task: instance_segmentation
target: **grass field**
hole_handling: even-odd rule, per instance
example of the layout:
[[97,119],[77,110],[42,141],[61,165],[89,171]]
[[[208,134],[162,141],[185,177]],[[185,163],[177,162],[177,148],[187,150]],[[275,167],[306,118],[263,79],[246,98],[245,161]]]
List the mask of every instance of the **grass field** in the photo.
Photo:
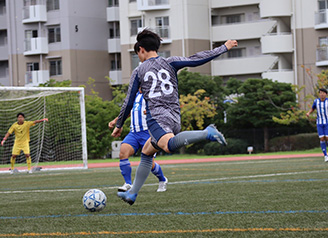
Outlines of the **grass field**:
[[[169,180],[168,189],[165,193],[157,193],[157,180],[151,173],[133,206],[124,203],[116,197],[116,187],[124,184],[118,168],[106,168],[71,171],[41,172],[32,174],[0,174],[0,237],[328,237],[328,179],[327,175],[328,167],[321,158],[312,158],[262,160],[170,165],[162,165],[162,169]],[[82,196],[89,188],[100,188],[107,196],[108,200],[106,209],[97,213],[89,213],[82,205]]]

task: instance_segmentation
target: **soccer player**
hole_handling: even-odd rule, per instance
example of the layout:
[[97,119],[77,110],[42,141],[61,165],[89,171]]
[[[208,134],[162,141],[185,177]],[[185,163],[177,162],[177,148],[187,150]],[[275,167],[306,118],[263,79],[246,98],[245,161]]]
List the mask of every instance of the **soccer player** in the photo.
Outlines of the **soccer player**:
[[30,138],[30,127],[36,125],[34,124],[39,123],[44,121],[48,121],[48,119],[44,118],[40,120],[30,121],[25,121],[25,115],[22,113],[18,113],[17,116],[17,122],[14,123],[9,129],[2,141],[1,144],[3,146],[8,137],[14,132],[15,134],[15,140],[14,145],[12,151],[12,155],[10,160],[11,164],[11,169],[10,173],[13,174],[14,170],[15,161],[17,156],[20,155],[20,154],[22,150],[25,155],[28,169],[28,173],[32,173],[31,168],[31,160],[29,144]]
[[328,136],[328,99],[326,98],[327,94],[327,90],[324,88],[320,88],[319,91],[319,98],[315,99],[311,109],[307,112],[306,116],[309,117],[312,112],[316,109],[317,111],[317,117],[316,121],[318,134],[320,139],[320,144],[322,151],[324,155],[324,161],[328,163],[328,158],[326,148],[326,143]]
[[181,57],[175,56],[167,58],[160,57],[157,53],[161,43],[161,38],[155,33],[147,29],[137,34],[137,41],[134,46],[135,52],[142,63],[133,72],[131,77],[127,96],[123,104],[114,130],[112,134],[115,138],[121,135],[123,124],[130,112],[137,92],[141,87],[146,103],[147,125],[151,137],[147,141],[142,150],[140,163],[137,169],[134,181],[131,189],[126,192],[118,192],[117,195],[124,201],[132,205],[135,201],[139,191],[150,173],[153,155],[161,149],[168,153],[172,153],[179,148],[186,145],[204,140],[216,141],[226,146],[225,137],[216,129],[214,125],[210,125],[203,130],[180,132],[181,125],[180,120],[180,109],[178,93],[178,86],[177,71],[185,67],[193,67],[201,65],[208,62],[238,45],[237,41],[233,40],[228,40],[221,46],[212,50],[199,52],[192,56],[188,57]]
[[[149,134],[146,122],[146,118],[145,111],[146,105],[142,93],[138,92],[135,99],[131,113],[131,118],[130,131],[121,144],[119,157],[120,159],[120,163],[119,165],[121,173],[125,181],[124,185],[118,188],[118,192],[124,192],[130,189],[132,184],[131,175],[131,165],[129,161],[129,157],[135,154],[139,149],[143,147],[145,143],[149,138]],[[153,159],[151,172],[159,179],[159,186],[156,192],[163,192],[167,190],[167,186],[168,180],[164,175],[160,165],[154,162],[154,159]],[[109,129],[113,129],[117,121],[118,117],[108,123]]]

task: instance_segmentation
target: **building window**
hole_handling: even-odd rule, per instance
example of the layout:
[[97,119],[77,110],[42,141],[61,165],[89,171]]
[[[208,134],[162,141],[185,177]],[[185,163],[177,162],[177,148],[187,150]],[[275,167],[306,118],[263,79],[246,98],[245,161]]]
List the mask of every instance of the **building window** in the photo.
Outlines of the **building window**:
[[35,71],[39,71],[39,62],[34,62],[30,63],[27,63],[27,72]]
[[111,61],[111,70],[121,70],[121,56],[118,52],[117,54],[113,54],[113,59]]
[[232,14],[234,15],[230,15],[222,16],[221,19],[221,23],[224,24],[230,24],[244,22],[244,16],[245,18],[244,14]]
[[141,28],[143,26],[142,21],[142,19],[140,18],[136,19],[131,19],[130,22],[131,27],[130,32],[131,36],[137,35],[138,33],[138,28]]
[[323,10],[328,9],[328,0],[318,0],[318,2],[319,10]]
[[58,10],[60,9],[59,0],[47,0],[47,11]]
[[2,15],[6,14],[6,1],[4,0],[0,0],[0,15]]
[[136,0],[129,0],[129,3],[134,2],[136,2]]
[[120,38],[120,26],[119,22],[110,22],[109,25],[109,38],[111,39],[116,38]]
[[319,40],[319,46],[321,47],[325,46],[326,48],[328,45],[328,37],[320,37]]
[[24,0],[24,4],[25,8],[27,6],[33,6],[37,4],[36,1],[37,0]]
[[55,60],[49,61],[50,67],[50,76],[55,76],[62,75],[62,61],[60,58],[59,60]]
[[48,43],[52,43],[61,42],[61,35],[60,26],[53,26],[48,28]]
[[243,57],[243,49],[237,48],[239,49],[232,49],[228,51],[228,58],[234,58]]
[[0,78],[6,78],[8,75],[8,61],[0,61]]
[[140,62],[138,55],[134,53],[132,53],[131,56],[131,66],[132,70],[133,70],[139,66]]
[[108,0],[108,7],[118,7],[119,5],[119,0]]
[[171,56],[170,51],[160,51],[162,52],[158,52],[158,55],[164,58],[167,58]]
[[5,30],[0,30],[0,46],[6,46],[7,44],[7,31]]
[[156,25],[156,29],[155,32],[162,38],[169,38],[169,17],[156,17],[155,20]]

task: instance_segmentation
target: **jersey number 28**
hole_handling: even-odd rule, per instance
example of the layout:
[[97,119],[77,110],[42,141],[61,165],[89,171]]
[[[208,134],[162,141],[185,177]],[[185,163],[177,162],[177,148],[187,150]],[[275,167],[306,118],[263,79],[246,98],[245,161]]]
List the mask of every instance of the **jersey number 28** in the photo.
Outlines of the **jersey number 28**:
[[[147,82],[150,77],[152,80],[152,85],[150,89],[149,98],[153,98],[161,96],[163,94],[160,92],[162,91],[164,94],[168,95],[172,93],[173,91],[173,85],[170,81],[170,76],[168,71],[164,69],[162,69],[158,71],[157,75],[153,72],[149,71],[145,74],[144,79],[145,82]],[[158,91],[159,92],[155,92],[155,89],[157,85],[159,79],[159,81],[161,81],[161,91]],[[163,75],[165,75],[165,78],[163,78]]]

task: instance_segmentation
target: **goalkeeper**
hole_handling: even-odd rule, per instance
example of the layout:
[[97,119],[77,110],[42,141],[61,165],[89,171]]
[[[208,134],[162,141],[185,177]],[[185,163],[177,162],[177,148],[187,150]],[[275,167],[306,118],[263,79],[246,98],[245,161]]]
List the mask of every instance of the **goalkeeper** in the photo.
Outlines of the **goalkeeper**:
[[14,123],[9,129],[5,136],[1,142],[2,147],[3,146],[8,137],[14,132],[15,134],[15,140],[14,145],[12,151],[12,155],[10,160],[11,164],[11,169],[10,173],[13,174],[15,162],[17,155],[21,155],[20,154],[22,150],[25,155],[28,169],[28,173],[32,173],[31,168],[31,160],[29,144],[30,138],[30,127],[36,125],[34,124],[40,123],[44,121],[48,121],[48,119],[46,118],[40,120],[30,121],[25,121],[25,115],[22,113],[18,113],[17,116],[17,122]]

